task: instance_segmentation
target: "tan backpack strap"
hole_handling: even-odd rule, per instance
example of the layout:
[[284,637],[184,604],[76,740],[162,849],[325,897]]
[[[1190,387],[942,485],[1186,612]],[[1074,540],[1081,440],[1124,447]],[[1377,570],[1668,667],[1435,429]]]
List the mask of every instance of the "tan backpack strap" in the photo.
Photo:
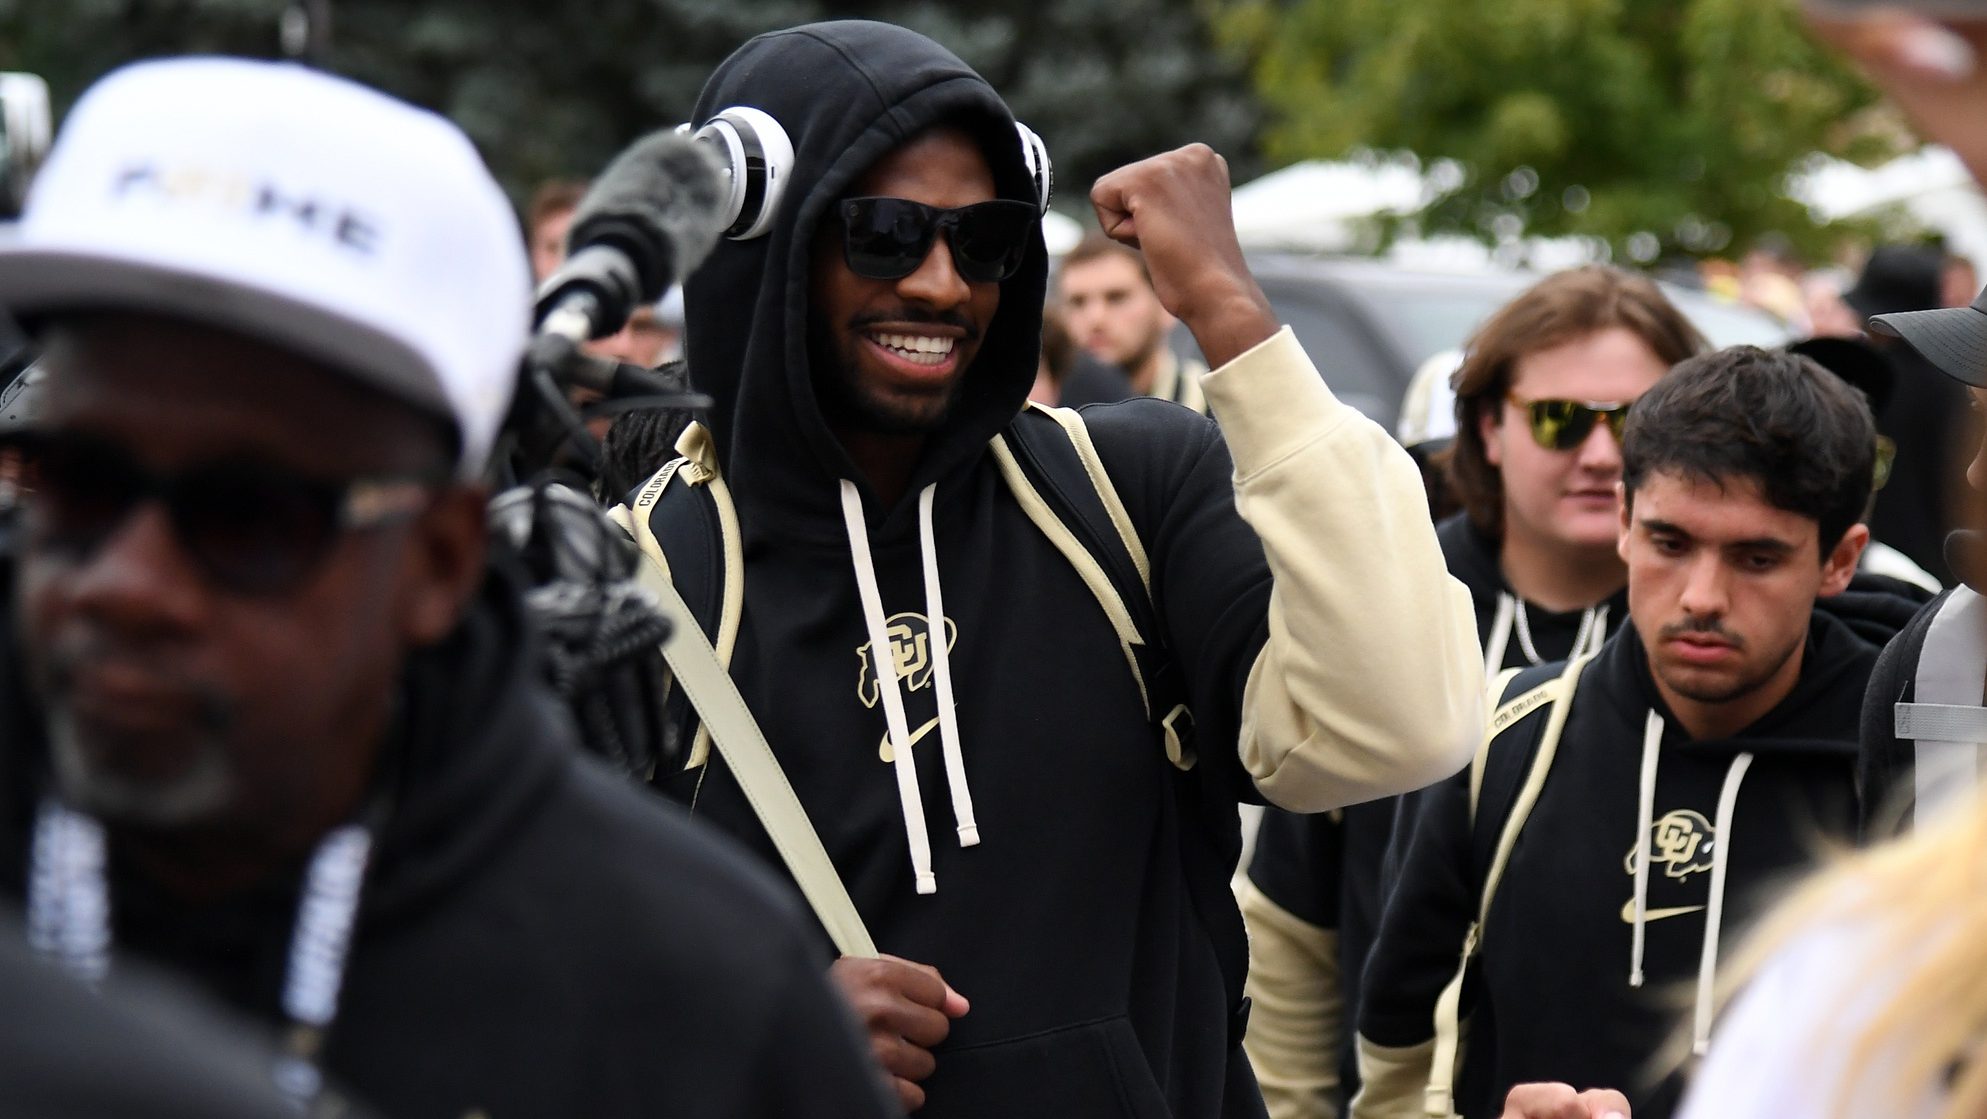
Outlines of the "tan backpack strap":
[[678,460],[646,484],[631,515],[625,518],[644,556],[637,573],[638,584],[651,595],[674,628],[662,650],[675,681],[685,693],[809,905],[843,956],[875,957],[877,948],[805,811],[727,669],[673,585],[647,515],[683,460]]
[[[1570,713],[1578,679],[1591,657],[1571,661],[1560,677],[1500,707],[1492,719],[1478,756],[1486,759],[1490,742],[1543,702],[1554,703],[1524,783],[1501,830],[1480,896],[1477,915],[1466,931],[1457,971],[1438,997],[1434,1014],[1435,1044],[1424,1102],[1424,1113],[1432,1119],[1454,1119],[1454,1088],[1465,1025],[1461,1015],[1460,998],[1469,964],[1480,948],[1489,910],[1511,852],[1543,788]],[[1482,773],[1473,766],[1470,809],[1473,829]]]
[[1128,511],[1104,467],[1085,423],[1078,412],[1072,409],[1044,407],[1038,404],[1032,406],[1055,420],[1066,432],[1110,519],[1117,530],[1149,597],[1152,593],[1149,558]]
[[[681,433],[675,445],[680,457],[663,468],[680,476],[685,485],[708,488],[718,517],[722,563],[720,608],[715,635],[715,652],[721,664],[728,668],[734,654],[743,608],[743,574],[742,541],[734,504],[716,461],[716,447],[708,429],[694,421]],[[700,719],[685,766],[696,768],[707,760],[710,741],[709,729]],[[648,511],[659,498],[668,480],[664,477],[664,486],[645,486],[637,498],[637,512],[645,525]],[[655,553],[666,575],[669,568],[658,547]]]
[[[1482,783],[1487,763],[1490,745],[1498,732],[1498,726],[1509,726],[1508,722],[1500,723],[1499,717],[1505,713],[1499,704],[1505,691],[1511,682],[1523,669],[1511,668],[1499,672],[1488,687],[1488,701],[1495,712],[1471,762],[1469,782],[1469,818],[1473,828],[1476,817]],[[1544,687],[1537,692],[1545,692]]]
[[991,440],[990,449],[1003,478],[1022,510],[1072,566],[1103,609],[1120,641],[1121,648],[1138,686],[1142,705],[1150,709],[1145,681],[1134,650],[1145,644],[1124,602],[1099,562],[1055,513],[1027,477],[1004,438],[997,435]]

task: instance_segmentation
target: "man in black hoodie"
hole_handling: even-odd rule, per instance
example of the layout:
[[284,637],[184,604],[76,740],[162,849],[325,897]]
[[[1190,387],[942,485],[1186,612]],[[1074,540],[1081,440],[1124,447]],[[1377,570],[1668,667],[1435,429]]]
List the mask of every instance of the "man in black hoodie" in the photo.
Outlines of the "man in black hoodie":
[[[1987,715],[1980,712],[1987,665],[1987,536],[1976,530],[1953,533],[1944,543],[1948,562],[1961,581],[1925,607],[1887,648],[1874,671],[1864,711],[1862,764],[1859,779],[1867,837],[1906,830],[1977,793],[1982,775],[1980,757]],[[1920,376],[1941,375],[1964,388],[1977,423],[1987,401],[1987,292],[1983,290],[1971,306],[1880,315],[1869,322],[1872,332],[1897,338],[1916,352]],[[1987,433],[1982,434],[1964,478],[1976,495],[1987,492]]]
[[[1642,397],[1625,428],[1620,552],[1627,565],[1630,623],[1588,661],[1529,670],[1505,687],[1480,764],[1425,793],[1404,825],[1405,863],[1382,919],[1359,1014],[1361,1089],[1353,1116],[1495,1115],[1513,1085],[1544,1080],[1624,1090],[1639,1119],[1662,1119],[1675,1104],[1675,1079],[1651,1079],[1673,1029],[1671,991],[1694,980],[1694,1039],[1708,1036],[1717,958],[1777,879],[1817,857],[1820,839],[1855,835],[1854,738],[1861,693],[1879,649],[1814,604],[1848,586],[1869,531],[1858,522],[1872,486],[1877,434],[1865,400],[1806,358],[1741,347],[1686,361]],[[1476,949],[1463,980],[1456,973],[1466,944]],[[1480,918],[1485,881],[1496,880],[1492,902]]]
[[[1020,415],[1035,372],[1048,259],[1033,215],[1004,226],[1013,205],[1041,206],[1010,111],[981,78],[928,38],[881,24],[842,21],[771,34],[747,43],[706,84],[693,124],[750,105],[781,123],[796,154],[767,236],[723,243],[687,286],[689,365],[698,388],[716,398],[709,425],[686,432],[677,473],[729,487],[742,541],[741,612],[714,640],[880,950],[902,958],[835,963],[906,1103],[933,1115],[1258,1115],[1262,1106],[1239,1048],[1241,930],[1227,882],[1240,849],[1235,801],[1259,796],[1315,810],[1414,788],[1462,765],[1480,709],[1480,673],[1464,590],[1444,573],[1415,467],[1382,430],[1333,398],[1248,276],[1232,230],[1226,166],[1205,147],[1184,149],[1106,177],[1092,194],[1106,231],[1142,245],[1160,301],[1188,325],[1216,370],[1203,383],[1222,428],[1170,402],[1146,399],[1086,410],[1083,420],[1118,495],[1193,713],[1197,745],[1171,757],[1126,659],[1132,649],[1068,554],[1026,513],[993,440],[1045,415]],[[657,782],[772,858],[775,851],[719,752],[692,752],[690,769]],[[658,530],[673,571],[716,548],[716,537]]]
[[737,853],[579,756],[566,718],[542,682],[515,582],[486,568],[484,490],[476,481],[509,397],[528,317],[526,266],[503,193],[448,122],[345,81],[293,66],[200,58],[131,66],[96,85],[73,110],[19,231],[0,253],[0,302],[34,324],[45,347],[46,397],[34,429],[9,437],[27,482],[8,635],[19,640],[0,709],[7,722],[0,786],[0,893],[23,902],[34,949],[89,981],[137,956],[178,972],[281,1039],[272,1080],[300,1108],[348,1094],[390,1116],[879,1116],[888,1112],[846,1010],[823,981],[788,896]]

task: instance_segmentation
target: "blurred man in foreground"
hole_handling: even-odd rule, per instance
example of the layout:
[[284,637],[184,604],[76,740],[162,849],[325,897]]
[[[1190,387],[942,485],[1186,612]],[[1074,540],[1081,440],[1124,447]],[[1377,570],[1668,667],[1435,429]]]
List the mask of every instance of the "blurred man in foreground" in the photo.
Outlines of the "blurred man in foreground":
[[297,67],[204,58],[133,66],[102,81],[74,109],[14,241],[0,252],[0,301],[40,335],[49,381],[37,424],[12,438],[26,477],[13,624],[24,685],[0,697],[7,732],[0,812],[0,892],[24,900],[32,947],[88,981],[138,956],[172,968],[281,1037],[274,1083],[302,1107],[346,1091],[391,1115],[878,1115],[882,1106],[848,1023],[777,889],[687,822],[579,758],[564,717],[542,686],[515,585],[486,567],[485,491],[476,481],[507,408],[526,325],[528,274],[506,201],[465,137],[447,122],[359,86]]

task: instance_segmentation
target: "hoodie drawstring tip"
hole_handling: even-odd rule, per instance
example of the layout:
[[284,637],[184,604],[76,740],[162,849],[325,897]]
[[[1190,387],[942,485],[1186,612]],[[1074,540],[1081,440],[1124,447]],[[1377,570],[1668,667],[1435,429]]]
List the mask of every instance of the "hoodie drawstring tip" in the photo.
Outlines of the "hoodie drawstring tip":
[[963,824],[957,830],[961,847],[970,847],[977,846],[980,842],[979,831],[976,824]]
[[935,874],[928,872],[924,872],[916,874],[916,892],[920,895],[934,895],[937,891],[937,887]]

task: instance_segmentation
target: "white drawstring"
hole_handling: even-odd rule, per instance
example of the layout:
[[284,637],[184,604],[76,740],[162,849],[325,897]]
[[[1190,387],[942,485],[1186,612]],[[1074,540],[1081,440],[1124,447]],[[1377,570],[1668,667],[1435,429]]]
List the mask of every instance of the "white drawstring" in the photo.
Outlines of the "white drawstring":
[[919,522],[929,630],[942,750],[954,811],[957,831],[962,847],[976,846],[980,841],[970,790],[967,782],[954,703],[945,618],[936,553],[933,514],[936,484],[931,484],[921,490],[919,502]]
[[1639,827],[1634,872],[1634,891],[1630,986],[1641,988],[1644,982],[1644,955],[1649,874],[1653,856],[1652,841],[1655,790],[1661,739],[1665,721],[1652,709],[1646,718],[1639,784]]
[[913,757],[908,725],[882,608],[858,489],[846,478],[840,484],[844,516],[871,653],[892,746],[900,801],[918,894],[933,894],[937,888],[927,827]]
[[28,940],[37,953],[57,961],[71,974],[91,985],[102,981],[108,973],[111,944],[109,901],[106,874],[106,840],[102,827],[90,817],[68,810],[50,798],[42,804],[36,821],[28,893]]
[[1700,962],[1693,1022],[1693,1051],[1701,1057],[1707,1050],[1712,1024],[1719,941],[1737,798],[1741,784],[1753,760],[1752,753],[1741,753],[1734,758],[1721,789],[1714,828],[1714,848],[1709,902]]
[[[843,513],[880,695],[883,700],[900,800],[918,894],[933,894],[937,890],[929,836],[901,689],[887,631],[859,490],[852,481],[841,480]],[[980,839],[964,763],[955,708],[943,599],[936,554],[933,515],[936,484],[921,490],[918,505],[922,567],[926,593],[927,634],[935,684],[941,749],[954,811],[957,834],[962,847],[976,846]]]
[[1505,654],[1513,626],[1516,606],[1516,598],[1508,593],[1499,593],[1496,610],[1485,644],[1484,665],[1487,680],[1494,680],[1502,669]]

